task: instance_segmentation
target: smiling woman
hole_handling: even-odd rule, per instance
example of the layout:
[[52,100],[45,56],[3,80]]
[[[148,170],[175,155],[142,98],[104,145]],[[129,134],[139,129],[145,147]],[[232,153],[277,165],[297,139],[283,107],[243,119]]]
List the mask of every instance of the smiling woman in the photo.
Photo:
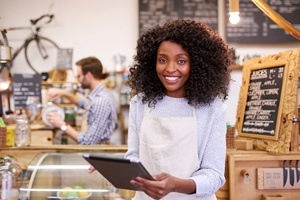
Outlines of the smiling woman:
[[226,99],[228,94],[228,86],[230,78],[230,71],[231,55],[226,43],[204,23],[190,20],[179,19],[168,22],[162,26],[157,26],[141,35],[137,44],[137,53],[135,57],[136,64],[130,68],[131,74],[129,78],[130,86],[135,95],[131,100],[130,106],[128,136],[128,151],[124,157],[135,160],[140,160],[155,180],[148,180],[138,176],[130,182],[139,189],[143,192],[137,192],[135,199],[181,199],[216,200],[215,192],[226,182],[224,177],[226,144],[225,138],[226,132],[225,107],[222,101]]

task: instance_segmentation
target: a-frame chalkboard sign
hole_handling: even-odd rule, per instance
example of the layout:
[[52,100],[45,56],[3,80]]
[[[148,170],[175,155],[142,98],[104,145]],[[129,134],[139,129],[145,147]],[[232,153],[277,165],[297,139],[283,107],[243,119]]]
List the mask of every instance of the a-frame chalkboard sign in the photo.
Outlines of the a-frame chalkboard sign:
[[[297,90],[300,62],[300,49],[296,49],[260,58],[254,58],[247,61],[244,64],[243,70],[242,85],[240,89],[240,94],[237,111],[236,122],[235,126],[238,132],[238,139],[252,140],[256,150],[263,150],[280,153],[286,153],[290,151],[299,151],[298,136],[299,132],[298,125],[292,122],[293,118],[298,115],[298,97]],[[293,142],[295,140],[298,142]]]

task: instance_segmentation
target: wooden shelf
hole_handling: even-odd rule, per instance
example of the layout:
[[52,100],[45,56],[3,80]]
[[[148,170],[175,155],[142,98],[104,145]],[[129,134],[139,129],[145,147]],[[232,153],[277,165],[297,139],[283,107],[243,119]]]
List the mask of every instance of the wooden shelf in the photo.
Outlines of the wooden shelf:
[[78,82],[73,82],[59,81],[52,82],[42,81],[42,86],[50,86],[56,84],[62,85],[65,84],[78,84]]
[[120,107],[123,108],[129,108],[129,104],[120,104]]
[[243,68],[243,66],[241,65],[232,64],[231,66],[230,64],[230,68],[233,70],[242,70]]

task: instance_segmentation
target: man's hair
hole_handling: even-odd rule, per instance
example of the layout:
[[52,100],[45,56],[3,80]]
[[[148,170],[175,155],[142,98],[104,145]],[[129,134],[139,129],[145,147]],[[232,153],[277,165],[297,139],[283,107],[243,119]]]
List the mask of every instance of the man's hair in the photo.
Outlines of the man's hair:
[[101,61],[95,57],[86,57],[88,58],[84,58],[76,62],[76,65],[81,67],[83,75],[87,74],[87,72],[91,72],[95,79],[99,79],[100,80],[102,75],[103,67]]

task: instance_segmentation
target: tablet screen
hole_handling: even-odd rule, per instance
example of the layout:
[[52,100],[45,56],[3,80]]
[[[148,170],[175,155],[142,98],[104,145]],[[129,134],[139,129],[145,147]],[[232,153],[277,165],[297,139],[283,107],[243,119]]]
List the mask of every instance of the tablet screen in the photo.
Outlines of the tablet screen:
[[130,161],[129,159],[108,157],[96,155],[89,155],[87,154],[82,156],[101,174],[113,185],[117,188],[123,189],[136,190],[140,190],[139,188],[131,184],[130,185],[130,181],[135,179],[137,176],[145,178],[150,180],[154,180],[153,178],[141,163],[139,162]]

